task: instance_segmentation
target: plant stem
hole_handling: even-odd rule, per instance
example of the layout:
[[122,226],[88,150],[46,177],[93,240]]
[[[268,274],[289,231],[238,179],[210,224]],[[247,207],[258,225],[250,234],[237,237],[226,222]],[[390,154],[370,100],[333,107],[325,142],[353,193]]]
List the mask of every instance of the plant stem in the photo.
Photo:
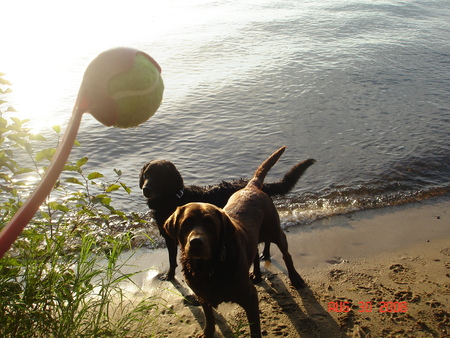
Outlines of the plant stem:
[[66,131],[61,143],[58,148],[51,162],[49,167],[41,181],[27,200],[3,229],[0,233],[0,259],[5,254],[38,210],[45,199],[50,193],[62,170],[68,158],[74,143],[84,111],[78,109],[78,103],[74,108]]

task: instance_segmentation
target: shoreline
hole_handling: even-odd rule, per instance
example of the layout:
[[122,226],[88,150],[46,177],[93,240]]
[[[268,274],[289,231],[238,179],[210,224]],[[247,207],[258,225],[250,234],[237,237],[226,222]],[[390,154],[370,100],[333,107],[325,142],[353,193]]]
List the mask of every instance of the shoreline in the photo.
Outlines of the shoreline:
[[446,197],[433,199],[401,205],[381,208],[364,210],[342,215],[338,215],[316,221],[307,226],[287,230],[288,241],[295,243],[294,249],[290,247],[292,256],[298,255],[294,262],[302,261],[301,265],[308,267],[323,263],[337,264],[341,262],[359,258],[368,257],[388,251],[397,250],[433,240],[450,237],[450,228],[449,224],[450,212],[450,198]]
[[[309,286],[303,290],[293,290],[285,273],[284,263],[277,248],[272,246],[272,263],[261,262],[263,281],[256,286],[259,294],[263,336],[312,337],[449,337],[450,330],[450,199],[445,197],[401,206],[361,211],[346,215],[334,216],[288,232],[289,249],[297,269]],[[160,298],[166,308],[157,319],[158,326],[149,328],[149,332],[165,337],[194,336],[200,332],[203,324],[203,314],[200,307],[187,304],[182,297],[193,294],[184,281],[180,267],[177,268],[176,280],[172,282],[161,282],[157,277],[168,268],[166,249],[140,249],[127,262],[132,266],[128,272],[152,268],[133,277],[134,286],[130,282],[124,286],[133,298],[156,296]],[[221,304],[216,313],[217,324],[215,337],[226,337],[237,331],[249,334],[244,311],[235,304]]]

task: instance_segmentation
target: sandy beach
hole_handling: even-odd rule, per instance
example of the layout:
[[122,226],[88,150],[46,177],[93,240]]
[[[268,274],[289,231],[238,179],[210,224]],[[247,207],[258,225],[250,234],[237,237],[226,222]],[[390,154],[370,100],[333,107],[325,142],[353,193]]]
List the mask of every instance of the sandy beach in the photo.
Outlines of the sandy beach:
[[[263,281],[256,286],[259,293],[262,333],[268,337],[450,337],[450,200],[442,198],[401,206],[353,213],[322,220],[288,233],[288,240],[296,268],[309,285],[305,290],[296,290],[290,284],[285,272],[284,263],[277,248],[272,248],[272,263],[262,263]],[[157,277],[168,268],[166,249],[141,250],[128,261],[138,270],[152,268],[135,276],[136,287],[130,284],[126,286],[135,298],[153,295],[160,297],[163,308],[155,326],[148,330],[161,337],[194,337],[199,333],[204,322],[201,308],[186,301],[192,293],[186,284],[179,267],[175,282],[161,282]],[[244,337],[249,335],[244,311],[235,304],[221,304],[216,311],[216,337],[232,337],[234,332],[241,332]]]

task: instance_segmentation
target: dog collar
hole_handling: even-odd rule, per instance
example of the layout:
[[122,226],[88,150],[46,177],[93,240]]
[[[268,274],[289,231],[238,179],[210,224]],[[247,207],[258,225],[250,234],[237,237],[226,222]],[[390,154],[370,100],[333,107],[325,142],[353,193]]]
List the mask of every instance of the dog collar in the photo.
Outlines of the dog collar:
[[[225,261],[226,257],[226,248],[227,247],[223,246],[221,251],[220,253],[219,262],[222,263]],[[209,276],[211,277],[215,274],[216,268],[216,266],[212,266],[209,272]]]
[[176,192],[176,196],[179,198],[181,198],[184,194],[184,189],[181,189],[177,194]]

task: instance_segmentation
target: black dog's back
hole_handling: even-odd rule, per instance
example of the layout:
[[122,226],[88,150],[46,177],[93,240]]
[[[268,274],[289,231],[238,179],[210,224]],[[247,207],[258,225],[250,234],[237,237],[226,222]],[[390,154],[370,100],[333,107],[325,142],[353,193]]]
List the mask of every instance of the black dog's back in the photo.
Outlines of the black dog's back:
[[[142,169],[140,175],[140,187],[143,191],[144,196],[147,197],[146,190],[162,190],[155,194],[157,198],[147,198],[148,208],[154,211],[154,217],[157,223],[158,227],[162,227],[167,218],[175,211],[176,207],[184,205],[191,202],[200,202],[211,203],[223,209],[232,194],[246,186],[250,180],[242,179],[231,181],[223,181],[218,184],[205,187],[194,185],[183,186],[183,181],[181,175],[172,163],[168,161],[158,160],[154,160],[146,164]],[[308,159],[297,164],[288,171],[280,181],[265,183],[262,189],[269,196],[283,195],[291,191],[305,171],[316,162],[314,159]],[[153,181],[158,182],[151,188],[147,187],[146,183],[149,178],[146,177],[147,173],[151,173]]]
[[[233,181],[223,181],[216,185],[205,187],[203,187],[192,185],[185,187],[184,195],[180,200],[181,204],[178,206],[193,202],[203,202],[213,204],[223,209],[231,195],[237,191],[246,187],[249,181],[248,179],[240,179]],[[316,162],[314,159],[309,159],[299,163],[290,169],[290,171],[285,174],[282,180],[269,183],[265,183],[262,189],[268,196],[284,195],[290,192],[307,169]]]

